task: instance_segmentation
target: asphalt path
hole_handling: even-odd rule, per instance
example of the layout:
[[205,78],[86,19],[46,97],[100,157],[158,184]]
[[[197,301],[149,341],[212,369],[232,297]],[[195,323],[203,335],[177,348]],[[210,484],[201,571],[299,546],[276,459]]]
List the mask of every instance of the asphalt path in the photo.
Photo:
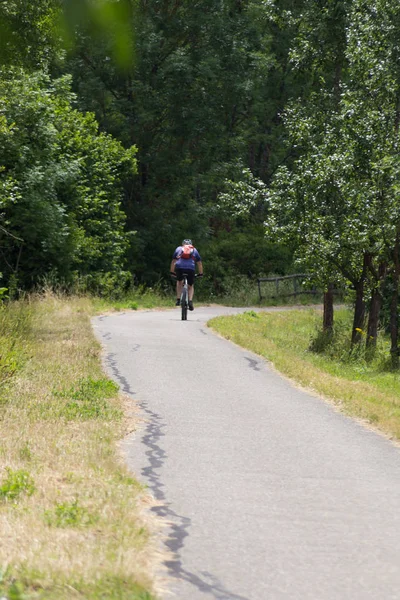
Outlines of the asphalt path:
[[140,480],[148,486],[157,503],[152,510],[167,522],[162,540],[172,557],[166,561],[166,590],[162,599],[197,600],[287,600],[379,600],[400,599],[400,449],[385,438],[340,413],[323,400],[302,391],[277,374],[263,359],[213,334],[206,324],[211,317],[240,311],[218,307],[198,307],[183,323],[178,309],[121,313],[94,318],[94,329],[105,348],[107,370],[140,409],[143,424],[124,444],[128,465]]

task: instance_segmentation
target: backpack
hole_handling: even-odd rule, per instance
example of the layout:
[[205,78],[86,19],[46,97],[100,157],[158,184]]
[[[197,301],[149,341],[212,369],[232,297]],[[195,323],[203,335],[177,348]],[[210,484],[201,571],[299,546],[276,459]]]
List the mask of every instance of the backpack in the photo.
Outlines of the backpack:
[[193,257],[194,251],[194,246],[192,245],[184,245],[179,256],[179,259],[190,259]]

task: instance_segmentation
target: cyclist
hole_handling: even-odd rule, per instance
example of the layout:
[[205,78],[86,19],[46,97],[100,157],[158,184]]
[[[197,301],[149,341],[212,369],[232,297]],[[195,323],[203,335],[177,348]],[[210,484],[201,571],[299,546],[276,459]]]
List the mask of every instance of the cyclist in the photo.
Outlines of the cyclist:
[[176,306],[180,306],[180,298],[182,290],[183,273],[187,273],[188,289],[188,303],[190,312],[194,310],[193,302],[195,270],[197,265],[199,278],[203,276],[203,268],[201,256],[197,250],[193,245],[191,239],[184,239],[181,246],[178,246],[174,252],[170,268],[171,275],[177,279],[176,290],[177,297],[176,302]]

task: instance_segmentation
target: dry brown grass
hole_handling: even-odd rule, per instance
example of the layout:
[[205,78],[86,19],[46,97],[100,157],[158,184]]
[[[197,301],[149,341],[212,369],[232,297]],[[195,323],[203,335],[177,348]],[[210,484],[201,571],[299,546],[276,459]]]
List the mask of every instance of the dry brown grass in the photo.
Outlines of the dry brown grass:
[[[31,358],[3,394],[0,422],[0,492],[10,474],[25,472],[33,479],[35,491],[30,495],[24,492],[23,484],[18,496],[12,500],[6,492],[0,499],[0,569],[3,579],[0,589],[4,594],[11,588],[28,593],[28,598],[126,598],[149,599],[154,579],[153,567],[157,563],[155,550],[149,538],[149,526],[142,508],[149,500],[145,492],[129,474],[119,455],[117,443],[132,425],[132,417],[124,418],[123,399],[107,382],[101,368],[101,348],[94,338],[90,325],[91,303],[86,299],[68,299],[47,295],[31,302],[32,326],[25,345]],[[98,398],[96,382],[100,382]]]

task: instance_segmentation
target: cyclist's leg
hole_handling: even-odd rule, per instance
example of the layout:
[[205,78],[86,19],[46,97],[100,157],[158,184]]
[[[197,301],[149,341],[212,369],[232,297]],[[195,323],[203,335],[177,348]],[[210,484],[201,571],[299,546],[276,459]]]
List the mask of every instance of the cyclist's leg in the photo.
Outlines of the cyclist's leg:
[[177,278],[176,287],[176,293],[177,303],[178,305],[178,300],[180,301],[181,296],[182,292],[183,282],[183,274],[181,269],[177,268],[175,270]]
[[190,273],[188,277],[188,291],[189,309],[192,310],[194,309],[193,305],[194,287],[194,277],[195,273],[194,271]]
[[188,298],[191,302],[192,301],[194,292],[194,286],[195,272],[194,270],[190,270],[187,274],[188,288]]

